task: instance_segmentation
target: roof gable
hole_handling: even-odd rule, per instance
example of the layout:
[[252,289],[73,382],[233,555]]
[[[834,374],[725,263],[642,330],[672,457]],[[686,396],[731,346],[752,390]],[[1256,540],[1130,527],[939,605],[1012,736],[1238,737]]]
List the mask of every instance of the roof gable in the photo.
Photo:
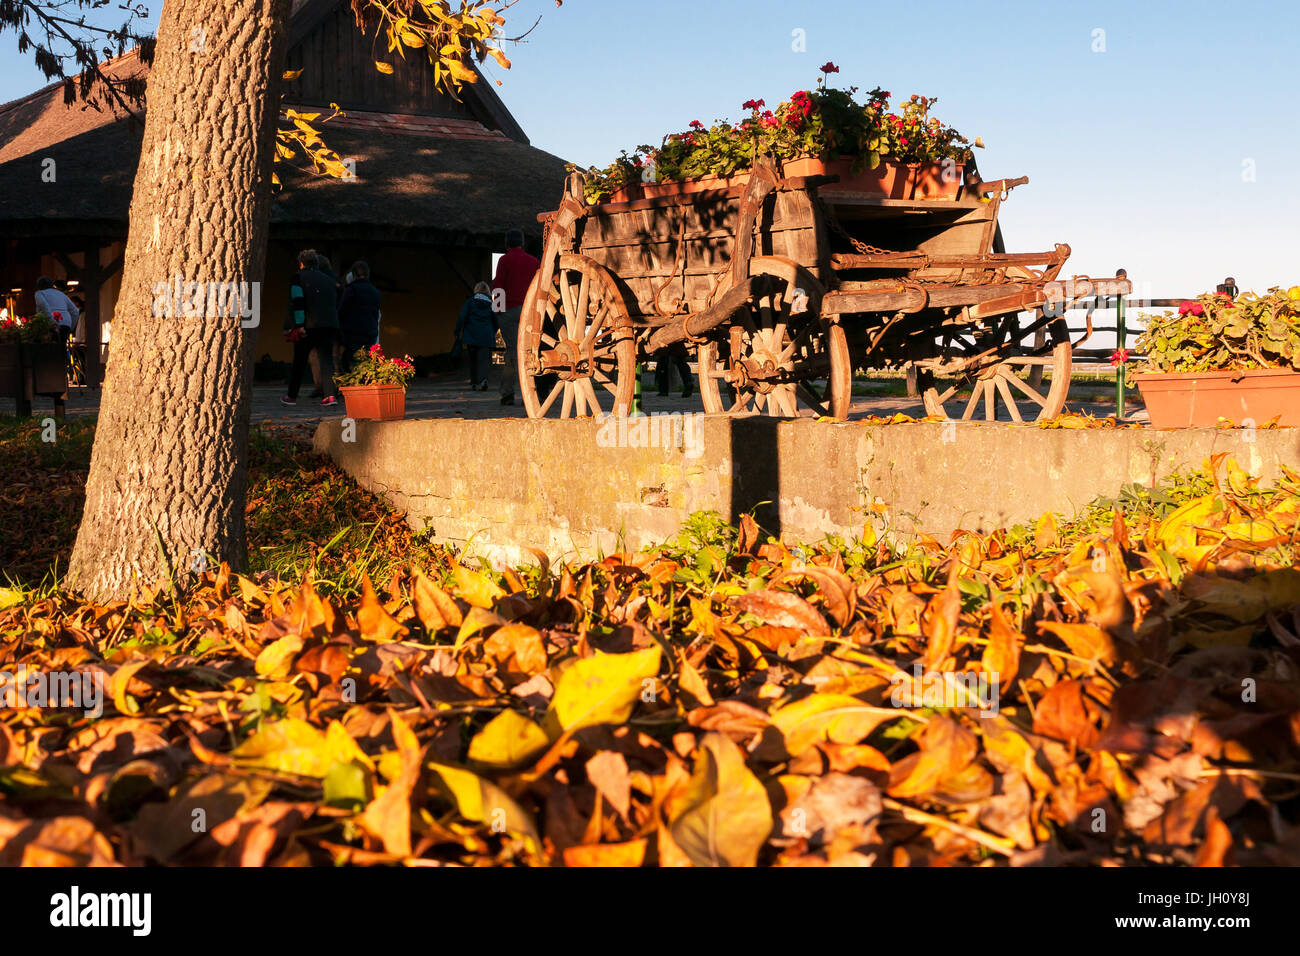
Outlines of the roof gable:
[[[433,70],[421,50],[404,57],[388,51],[378,21],[358,28],[348,0],[299,0],[295,3],[286,69],[303,73],[285,86],[285,101],[324,108],[337,103],[342,109],[476,120],[518,142],[528,143],[526,135],[491,87],[491,83],[478,69],[479,82],[462,86],[459,100],[435,87]],[[380,73],[375,66],[377,59],[393,66],[392,74]]]

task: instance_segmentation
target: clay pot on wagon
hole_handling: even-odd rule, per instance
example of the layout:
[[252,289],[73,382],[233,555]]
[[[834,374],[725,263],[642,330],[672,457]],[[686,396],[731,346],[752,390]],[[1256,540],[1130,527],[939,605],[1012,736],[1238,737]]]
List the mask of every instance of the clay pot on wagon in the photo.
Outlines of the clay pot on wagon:
[[890,158],[882,158],[876,169],[864,168],[854,171],[854,159],[844,158],[825,160],[813,157],[801,157],[785,161],[782,170],[783,176],[789,178],[822,175],[839,175],[839,181],[820,187],[821,194],[848,193],[863,193],[884,198],[906,198],[904,194],[909,184],[907,167]]
[[904,198],[918,200],[953,200],[957,199],[964,180],[965,164],[936,162],[906,164],[907,176],[907,184]]

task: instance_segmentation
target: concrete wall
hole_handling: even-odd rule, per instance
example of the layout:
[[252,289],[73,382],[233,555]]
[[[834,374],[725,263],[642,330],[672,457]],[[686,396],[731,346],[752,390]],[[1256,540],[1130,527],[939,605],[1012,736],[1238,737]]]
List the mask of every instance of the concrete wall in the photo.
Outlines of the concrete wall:
[[[322,422],[315,436],[315,449],[329,454],[365,487],[383,494],[419,528],[430,526],[437,537],[500,561],[526,560],[525,546],[539,547],[553,556],[641,546],[672,536],[691,512],[711,509],[732,520],[763,502],[756,515],[763,527],[793,540],[816,541],[828,534],[858,537],[868,520],[904,534],[922,531],[944,537],[957,528],[985,531],[1054,511],[1070,515],[1100,495],[1116,495],[1126,483],[1149,484],[1176,471],[1198,467],[1211,454],[1230,452],[1244,469],[1268,479],[1283,465],[1300,471],[1300,430],[1140,429],[1072,430],[974,423],[875,425],[699,415],[678,428],[626,429],[589,420],[417,420],[383,423],[359,421],[345,436],[340,420]],[[868,517],[873,501],[884,505],[880,516]]]

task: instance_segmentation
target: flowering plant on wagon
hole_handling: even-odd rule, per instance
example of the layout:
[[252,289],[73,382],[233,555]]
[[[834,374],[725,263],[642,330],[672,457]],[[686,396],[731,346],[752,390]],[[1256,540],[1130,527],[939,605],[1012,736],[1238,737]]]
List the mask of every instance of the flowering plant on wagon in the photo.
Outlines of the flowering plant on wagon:
[[348,372],[336,375],[334,380],[340,386],[383,385],[397,385],[405,388],[414,377],[415,371],[412,358],[408,355],[398,358],[385,356],[380,345],[376,344],[364,351],[357,350],[358,361]]

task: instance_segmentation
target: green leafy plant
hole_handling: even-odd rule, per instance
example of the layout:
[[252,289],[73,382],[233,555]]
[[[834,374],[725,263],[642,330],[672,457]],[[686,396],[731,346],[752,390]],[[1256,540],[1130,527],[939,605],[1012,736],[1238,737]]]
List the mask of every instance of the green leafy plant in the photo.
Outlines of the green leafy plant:
[[1262,296],[1248,292],[1240,294],[1234,299],[1223,293],[1204,294],[1193,300],[1184,301],[1176,312],[1166,311],[1160,315],[1145,315],[1146,329],[1138,339],[1138,349],[1147,355],[1147,370],[1157,372],[1190,372],[1279,368],[1300,370],[1300,285],[1285,291],[1275,286]]
[[38,313],[22,323],[20,330],[21,341],[28,344],[45,344],[55,341],[56,333],[56,325],[50,316],[45,313]]
[[399,359],[385,356],[377,343],[366,350],[357,350],[358,362],[346,373],[335,375],[335,382],[341,386],[380,385],[399,385],[405,388],[414,376],[415,372],[413,361],[409,355]]
[[47,313],[38,313],[30,318],[16,317],[9,317],[0,322],[0,343],[15,344],[13,343],[41,344],[53,342],[56,337],[56,325]]

